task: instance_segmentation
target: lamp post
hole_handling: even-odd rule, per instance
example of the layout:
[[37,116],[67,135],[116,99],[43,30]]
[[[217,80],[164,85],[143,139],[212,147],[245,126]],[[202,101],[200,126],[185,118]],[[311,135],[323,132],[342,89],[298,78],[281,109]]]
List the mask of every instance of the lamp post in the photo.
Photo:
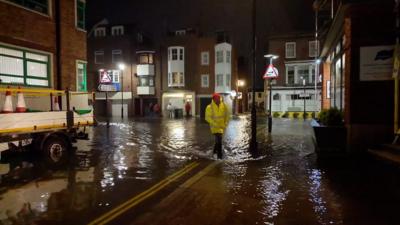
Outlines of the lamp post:
[[123,83],[123,72],[125,68],[125,65],[122,63],[121,62],[118,66],[120,70],[121,76],[120,74],[121,78],[121,118],[124,118],[124,108],[123,110],[124,106],[123,108],[124,103],[123,94],[124,90]]
[[[268,117],[268,132],[271,133],[272,131],[272,79],[270,79],[269,82],[269,108]],[[279,58],[279,56],[271,54],[267,54],[267,55],[263,56],[268,59],[269,57],[269,65],[272,66],[273,64],[273,60]]]
[[303,111],[303,118],[305,121],[306,117],[306,87],[305,89],[306,85],[306,81],[305,77],[301,77],[301,78],[303,82],[303,99],[304,103],[302,104],[304,104]]
[[[239,104],[240,106],[239,101],[240,103],[239,96],[239,87],[243,87],[245,83],[244,80],[237,80],[237,86],[236,84],[237,88],[237,110],[238,108],[237,112],[239,113]],[[242,94],[242,98],[243,99],[243,96]],[[244,101],[242,100],[242,102]],[[243,106],[242,107],[243,109]]]
[[315,109],[314,118],[316,118],[318,111],[318,96],[317,85],[319,77],[319,69],[321,61],[322,60],[318,59],[316,60],[315,77],[315,81],[314,79],[315,85],[314,83],[315,87],[315,100],[314,98]]
[[255,85],[256,79],[256,0],[253,0],[252,4],[252,39],[253,43],[252,44],[253,48],[252,52],[253,62],[252,91],[252,98],[251,119],[251,133],[250,146],[250,151],[254,153],[257,153],[257,144],[256,135],[257,130],[256,125],[257,115],[256,117],[255,98],[255,91],[256,83]]

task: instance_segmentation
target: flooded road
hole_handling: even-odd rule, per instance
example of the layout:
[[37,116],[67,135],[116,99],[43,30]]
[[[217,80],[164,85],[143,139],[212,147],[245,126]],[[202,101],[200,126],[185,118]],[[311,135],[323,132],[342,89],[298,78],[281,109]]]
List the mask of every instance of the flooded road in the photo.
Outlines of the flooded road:
[[[258,119],[257,136],[260,150],[256,155],[249,152],[250,124],[249,117],[242,116],[231,121],[224,138],[224,161],[213,160],[212,152],[214,139],[210,134],[208,125],[199,119],[172,120],[156,118],[112,121],[108,129],[103,121],[89,132],[90,140],[77,142],[77,148],[68,165],[62,168],[53,168],[45,163],[43,159],[32,154],[21,154],[1,159],[0,170],[0,224],[88,224],[110,212],[114,215],[107,223],[112,224],[400,224],[400,219],[396,218],[400,199],[400,186],[399,169],[368,158],[337,158],[328,162],[317,160],[313,148],[311,128],[308,121],[278,119],[273,122],[273,135],[267,135],[266,119]],[[122,205],[119,215],[115,209]],[[141,196],[151,196],[140,201]],[[142,194],[151,190],[147,195]]]

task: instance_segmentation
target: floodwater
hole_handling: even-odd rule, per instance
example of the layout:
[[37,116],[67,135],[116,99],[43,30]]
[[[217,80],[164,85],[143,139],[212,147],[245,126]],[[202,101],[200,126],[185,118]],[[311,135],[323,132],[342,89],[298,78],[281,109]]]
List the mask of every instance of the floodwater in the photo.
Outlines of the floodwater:
[[[250,122],[248,116],[241,116],[231,121],[224,138],[224,158],[211,173],[214,178],[218,180],[219,190],[214,196],[224,210],[219,213],[224,215],[208,223],[200,220],[195,223],[188,213],[170,212],[180,218],[180,224],[400,224],[400,219],[396,217],[400,203],[400,181],[398,168],[366,157],[349,158],[341,157],[328,160],[318,160],[315,154],[312,139],[312,130],[308,121],[281,119],[273,121],[273,135],[266,135],[266,118],[258,119],[258,132],[259,152],[253,153],[248,152],[248,144],[250,136]],[[90,140],[78,142],[76,151],[66,167],[56,168],[49,165],[40,157],[33,154],[19,154],[1,159],[0,170],[0,224],[86,224],[106,212],[145,190],[189,163],[195,161],[207,165],[215,161],[212,156],[213,140],[207,124],[196,118],[171,120],[159,118],[112,120],[108,129],[103,121],[90,131]],[[212,214],[213,205],[196,206],[196,210],[204,214]],[[173,220],[169,223],[157,223],[155,219],[143,224],[174,224]],[[144,205],[151,208],[153,203],[149,202]],[[123,220],[118,224],[132,224]],[[160,200],[166,196],[160,195]],[[139,218],[140,214],[132,216]],[[169,213],[167,208],[164,213]]]

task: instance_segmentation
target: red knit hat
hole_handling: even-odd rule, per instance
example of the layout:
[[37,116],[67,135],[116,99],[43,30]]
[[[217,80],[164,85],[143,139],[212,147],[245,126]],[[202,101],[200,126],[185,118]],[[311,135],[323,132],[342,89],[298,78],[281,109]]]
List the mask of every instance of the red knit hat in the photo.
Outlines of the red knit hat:
[[215,98],[220,98],[220,95],[218,93],[214,93],[212,96],[213,100]]

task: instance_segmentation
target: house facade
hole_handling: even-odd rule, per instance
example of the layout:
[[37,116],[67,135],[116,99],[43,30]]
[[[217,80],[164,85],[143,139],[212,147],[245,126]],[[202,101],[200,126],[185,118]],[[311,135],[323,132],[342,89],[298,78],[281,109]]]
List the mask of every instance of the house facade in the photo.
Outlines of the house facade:
[[159,103],[160,89],[160,76],[155,75],[158,71],[157,64],[158,53],[151,43],[150,37],[133,25],[109,24],[102,24],[102,25],[94,27],[92,32],[88,37],[88,57],[89,65],[88,70],[90,82],[90,88],[97,91],[97,98],[96,106],[98,115],[119,116],[146,116],[150,115],[150,106]]
[[[280,57],[273,60],[273,64],[278,70],[279,75],[277,79],[272,80],[272,112],[319,112],[321,108],[321,85],[318,70],[319,66],[316,61],[318,47],[318,43],[315,39],[313,34],[309,33],[299,33],[295,34],[274,36],[270,38],[268,44],[268,53]],[[265,93],[266,110],[269,106],[269,93]],[[268,81],[265,84],[265,91],[269,90]],[[266,68],[269,64],[271,59],[266,59]]]
[[189,30],[181,30],[171,33],[166,39],[163,44],[162,65],[162,105],[164,112],[169,102],[175,109],[182,110],[188,101],[191,106],[191,114],[204,117],[205,109],[210,102],[213,93],[220,93],[223,97],[225,102],[233,111],[235,97],[232,95],[232,91],[236,90],[237,72],[237,64],[234,50],[231,43],[225,42],[218,42],[214,36],[207,37],[198,35],[195,31]]
[[85,12],[86,4],[85,0],[52,0],[20,1],[2,0],[0,3],[0,10],[1,14],[0,21],[0,86],[17,86],[33,88],[65,89],[68,88],[74,91],[87,91],[87,76],[86,69],[87,65],[86,54],[86,37]]
[[348,150],[353,152],[365,150],[369,146],[392,141],[394,137],[394,95],[393,68],[393,53],[395,42],[394,26],[395,26],[394,2],[389,0],[377,1],[371,0],[360,3],[360,1],[343,0],[330,2],[318,1],[313,6],[320,16],[317,22],[320,27],[318,31],[321,41],[321,56],[323,67],[323,91],[322,104],[325,109],[335,107],[343,112],[347,136]]

